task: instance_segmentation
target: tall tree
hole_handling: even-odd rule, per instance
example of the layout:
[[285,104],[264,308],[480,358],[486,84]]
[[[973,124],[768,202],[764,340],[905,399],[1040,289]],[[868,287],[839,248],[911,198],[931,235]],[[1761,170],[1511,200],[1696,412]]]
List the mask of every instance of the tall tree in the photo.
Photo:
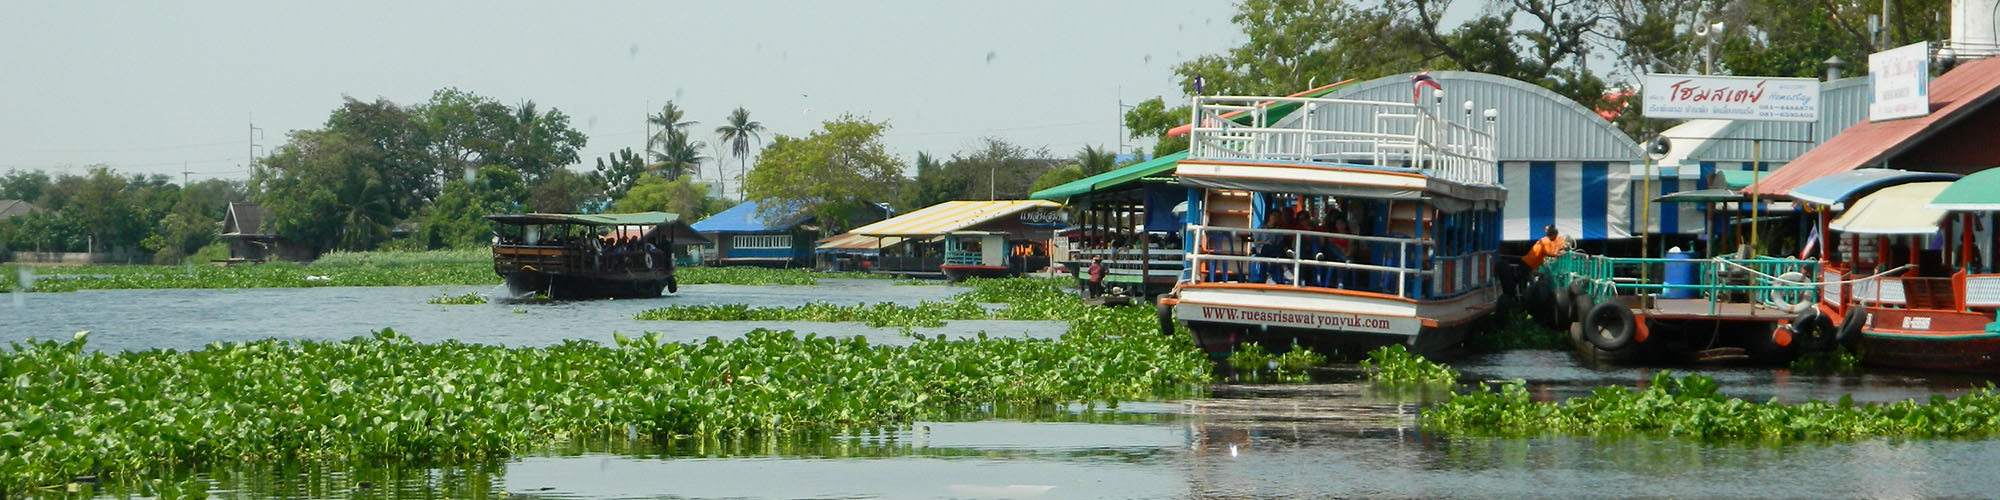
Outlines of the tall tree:
[[1189,106],[1184,103],[1168,109],[1162,98],[1157,97],[1137,103],[1132,109],[1127,111],[1123,118],[1129,137],[1133,139],[1157,138],[1151,155],[1157,157],[1184,151],[1188,148],[1187,136],[1169,137],[1168,133],[1172,128],[1189,123],[1191,112]]
[[955,154],[944,166],[947,174],[964,182],[968,189],[960,192],[955,199],[968,200],[1007,199],[1021,199],[1030,194],[1029,189],[1042,174],[1055,167],[1057,162],[1046,159],[1050,156],[1046,148],[1030,149],[996,137],[983,138],[970,150]]
[[1342,0],[1248,0],[1241,3],[1231,19],[1245,35],[1245,43],[1222,54],[1206,55],[1175,66],[1184,91],[1193,94],[1197,77],[1203,81],[1202,94],[1259,95],[1285,95],[1346,78],[1379,76],[1414,70],[1412,62],[1423,59],[1414,26],[1388,8],[1363,8]]
[[705,144],[695,141],[687,134],[672,134],[661,147],[657,157],[657,162],[651,165],[650,169],[667,179],[676,179],[699,172],[702,163],[709,159],[702,152]]
[[521,176],[511,168],[497,165],[481,167],[472,179],[456,179],[447,183],[442,194],[431,209],[420,230],[430,245],[451,248],[471,247],[486,243],[493,233],[494,226],[483,217],[493,214],[525,212],[522,201],[526,196],[527,189]]
[[682,220],[698,220],[714,213],[719,200],[709,195],[709,191],[705,185],[696,183],[687,177],[669,180],[657,175],[648,174],[641,177],[631,190],[613,203],[612,208],[619,212],[662,211],[679,215]]
[[[747,158],[752,151],[751,146],[752,139],[761,142],[761,133],[765,130],[761,123],[750,119],[748,110],[740,106],[733,110],[727,118],[725,124],[716,128],[717,135],[730,149],[730,153],[739,159],[739,174],[736,179],[740,187],[747,174]],[[739,187],[739,198],[743,197]]]
[[625,148],[596,160],[595,170],[591,179],[598,184],[607,199],[614,200],[622,198],[648,169],[643,158],[635,154],[629,148]]
[[910,211],[953,200],[968,188],[962,180],[952,177],[935,157],[927,153],[919,152],[915,164],[916,175],[911,184],[911,188],[903,192],[901,210]]
[[587,137],[570,127],[568,116],[555,108],[542,113],[534,101],[525,101],[514,109],[514,116],[505,132],[507,141],[500,157],[491,162],[514,167],[530,185],[538,183],[556,169],[579,163],[578,153],[587,143]]
[[1075,161],[1081,173],[1086,177],[1111,171],[1116,165],[1116,159],[1113,152],[1090,145],[1087,145],[1076,154]]
[[418,107],[422,122],[431,140],[431,149],[440,183],[462,178],[478,166],[495,163],[503,159],[508,143],[514,138],[509,133],[517,123],[517,117],[513,110],[491,98],[453,88],[445,88],[434,92],[430,101]]
[[598,198],[601,194],[597,183],[592,180],[590,175],[577,173],[567,169],[558,169],[553,171],[539,182],[528,187],[528,198],[531,209],[538,212],[571,213],[585,210],[591,200]]
[[874,202],[892,199],[901,180],[902,162],[888,152],[881,139],[889,124],[846,115],[836,120],[824,122],[821,128],[800,139],[778,134],[759,157],[758,168],[751,170],[745,184],[746,199],[755,200],[770,213],[760,214],[768,218],[790,216],[778,213],[796,206],[811,214],[828,227],[846,227],[856,214],[872,209]]

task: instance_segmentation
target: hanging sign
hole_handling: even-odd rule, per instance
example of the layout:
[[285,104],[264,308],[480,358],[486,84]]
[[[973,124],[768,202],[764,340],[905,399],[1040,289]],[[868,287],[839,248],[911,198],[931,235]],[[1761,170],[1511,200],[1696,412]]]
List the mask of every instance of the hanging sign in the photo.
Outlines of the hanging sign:
[[1643,112],[1646,118],[1669,119],[1712,119],[1805,122],[1818,121],[1820,106],[1820,81],[1812,78],[1745,77],[1667,74],[1647,74],[1644,81]]
[[1872,91],[1872,100],[1869,107],[1869,121],[1878,121],[1923,116],[1929,113],[1928,87],[1930,80],[1928,45],[1925,41],[1871,54],[1869,58],[1869,78]]

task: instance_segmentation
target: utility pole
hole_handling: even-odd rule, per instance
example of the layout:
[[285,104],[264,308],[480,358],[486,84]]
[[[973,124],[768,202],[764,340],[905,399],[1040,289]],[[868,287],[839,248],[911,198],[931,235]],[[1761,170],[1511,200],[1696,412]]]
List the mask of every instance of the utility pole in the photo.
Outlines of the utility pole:
[[256,151],[259,146],[256,141],[263,137],[262,129],[254,125],[254,112],[249,113],[248,132],[248,146],[246,149],[246,174],[254,174],[254,167],[258,162]]
[[188,162],[184,161],[183,170],[183,182],[181,186],[184,190],[188,185],[190,172],[188,169]]

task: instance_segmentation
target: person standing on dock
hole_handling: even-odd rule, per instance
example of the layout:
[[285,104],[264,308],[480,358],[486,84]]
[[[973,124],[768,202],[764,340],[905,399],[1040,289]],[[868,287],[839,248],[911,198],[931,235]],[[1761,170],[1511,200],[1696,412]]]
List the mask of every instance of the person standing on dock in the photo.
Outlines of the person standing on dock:
[[1528,266],[1531,272],[1542,266],[1546,259],[1556,257],[1565,253],[1567,244],[1554,225],[1549,225],[1544,227],[1545,237],[1536,241],[1522,259],[1524,264]]
[[1092,256],[1091,265],[1087,268],[1088,280],[1088,298],[1096,297],[1102,295],[1104,292],[1103,282],[1106,272],[1105,266],[1102,264],[1100,256]]

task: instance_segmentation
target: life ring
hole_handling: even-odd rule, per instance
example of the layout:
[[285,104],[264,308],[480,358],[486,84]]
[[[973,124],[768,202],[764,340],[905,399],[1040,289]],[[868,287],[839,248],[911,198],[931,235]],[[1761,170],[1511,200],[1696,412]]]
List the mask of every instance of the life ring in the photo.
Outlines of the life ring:
[[1861,340],[1863,323],[1867,322],[1867,314],[1864,307],[1857,305],[1851,308],[1842,321],[1835,333],[1834,339],[1839,345],[1852,347]]
[[655,265],[653,256],[651,252],[644,252],[644,263],[647,269],[654,269]]
[[1595,306],[1582,318],[1584,333],[1588,341],[1600,349],[1607,351],[1616,351],[1624,348],[1633,343],[1637,330],[1634,317],[1630,309],[1616,301],[1606,301]]
[[1815,352],[1829,349],[1834,344],[1833,331],[1827,319],[1814,307],[1801,312],[1791,321],[1790,328],[1792,336],[1790,344],[1796,351]]

